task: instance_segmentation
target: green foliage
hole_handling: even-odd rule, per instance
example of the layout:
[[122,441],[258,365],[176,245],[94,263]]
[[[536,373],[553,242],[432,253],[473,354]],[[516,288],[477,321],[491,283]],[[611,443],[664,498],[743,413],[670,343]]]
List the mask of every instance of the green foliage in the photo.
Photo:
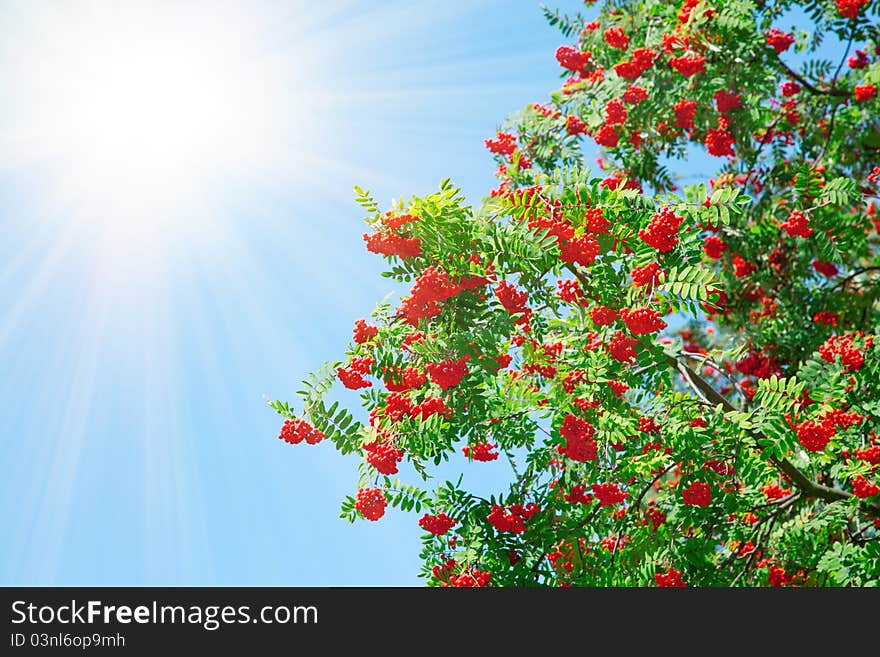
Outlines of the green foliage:
[[[284,401],[266,401],[287,420],[304,417],[343,454],[360,454],[358,488],[379,493],[393,509],[453,519],[448,533],[423,535],[423,575],[429,585],[474,585],[485,572],[497,586],[649,586],[682,582],[700,586],[876,586],[880,575],[880,496],[870,494],[877,479],[880,419],[880,254],[873,200],[877,193],[877,99],[855,102],[855,86],[880,82],[876,57],[864,69],[845,65],[855,46],[871,53],[879,37],[874,2],[853,19],[842,18],[833,2],[701,2],[692,7],[655,0],[605,2],[594,20],[543,9],[573,50],[560,52],[562,88],[512,116],[492,145],[501,186],[474,206],[446,179],[433,194],[396,202],[385,212],[367,190],[354,191],[388,264],[384,276],[405,285],[400,303],[380,302],[369,322],[375,332],[350,344],[343,361],[327,363],[302,384],[302,413]],[[477,494],[481,481],[432,483],[436,466],[461,467],[464,459],[501,461],[508,485],[488,498]],[[790,51],[777,52],[766,35],[798,7],[812,20],[810,30],[797,33]],[[718,164],[715,172],[689,170],[697,180],[678,191],[674,161],[688,159],[696,148],[707,149]],[[365,422],[328,395],[337,378],[358,382]],[[583,140],[604,142],[601,177],[584,167]],[[376,512],[351,495],[342,503],[342,517],[352,521]],[[644,47],[654,53],[635,77],[627,69]],[[692,73],[680,71],[680,58],[704,58]],[[607,28],[619,28],[630,41],[613,44]],[[632,100],[636,84],[646,98]]]

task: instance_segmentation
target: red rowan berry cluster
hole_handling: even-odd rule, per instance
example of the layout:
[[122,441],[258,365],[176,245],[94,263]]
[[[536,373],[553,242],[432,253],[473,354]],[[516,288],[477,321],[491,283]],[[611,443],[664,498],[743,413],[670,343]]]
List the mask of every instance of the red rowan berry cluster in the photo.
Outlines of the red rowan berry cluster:
[[613,48],[618,49],[625,50],[628,48],[630,39],[620,27],[610,27],[604,33],[604,39],[607,44]]
[[630,84],[625,92],[623,93],[622,98],[626,103],[633,104],[637,104],[648,99],[649,96],[647,90],[637,85]]
[[466,355],[456,360],[447,359],[439,362],[426,365],[426,369],[430,375],[432,381],[444,390],[457,386],[468,373],[467,362],[470,356]]
[[420,217],[409,214],[394,215],[389,210],[383,217],[381,221],[384,226],[390,230],[397,230],[405,225],[419,220]]
[[644,307],[632,309],[632,310],[625,308],[620,311],[621,318],[629,330],[634,335],[644,335],[656,332],[661,330],[667,326],[666,322],[662,320],[658,312],[652,309]]
[[784,498],[791,494],[791,490],[781,488],[778,484],[769,484],[762,487],[761,490],[767,500],[772,501]]
[[619,136],[613,126],[604,124],[595,132],[594,139],[597,144],[609,148],[613,148],[617,146],[619,141]]
[[364,451],[365,449],[367,462],[382,474],[389,475],[398,474],[398,469],[397,465],[403,458],[404,454],[403,450],[396,448],[389,442],[379,440],[361,444]]
[[634,284],[638,287],[643,287],[648,285],[655,286],[659,283],[660,274],[663,273],[659,263],[655,262],[651,262],[646,265],[641,267],[634,267],[631,272],[631,276]]
[[618,316],[617,310],[601,305],[593,308],[590,312],[591,319],[596,326],[604,326],[613,323]]
[[819,273],[828,278],[832,278],[838,274],[838,269],[834,263],[816,260],[812,263],[812,267]]
[[509,156],[513,154],[517,147],[517,139],[515,135],[505,132],[498,132],[495,139],[485,139],[484,143],[487,149],[492,153],[505,156]]
[[573,72],[581,72],[588,66],[592,55],[590,52],[582,52],[571,46],[564,45],[556,49],[555,56],[560,65],[564,68]]
[[627,337],[623,332],[618,331],[612,338],[608,345],[608,350],[611,357],[619,362],[626,363],[632,362],[636,357],[636,352],[631,348],[638,343],[636,338]]
[[724,127],[720,127],[708,130],[704,143],[708,151],[711,155],[720,157],[725,156],[733,156],[734,152],[732,147],[734,142],[734,138],[731,132]]
[[808,216],[804,213],[798,210],[794,210],[790,214],[785,222],[780,226],[791,236],[797,236],[805,238],[809,237],[814,233],[813,229],[808,226]]
[[651,220],[646,228],[640,230],[638,234],[641,240],[650,246],[663,253],[671,251],[679,241],[678,230],[684,219],[674,213],[671,208],[665,207],[653,215]]
[[740,256],[738,255],[733,258],[732,262],[734,270],[733,269],[734,276],[739,278],[747,276],[754,272],[757,268],[756,265],[745,260]]
[[868,2],[868,0],[836,0],[836,5],[841,16],[845,18],[852,19],[857,18],[862,6]]
[[278,438],[289,444],[297,444],[304,441],[308,444],[316,444],[325,438],[325,434],[314,427],[306,421],[302,419],[286,419],[283,424]]
[[577,280],[569,279],[571,280],[557,280],[557,296],[563,301],[575,305],[586,306],[587,300],[582,291]]
[[666,522],[666,515],[660,510],[653,506],[649,506],[645,511],[646,519],[651,524],[653,532]]
[[716,236],[711,235],[705,238],[703,249],[706,254],[709,258],[716,259],[720,259],[727,248],[726,243]]
[[652,67],[658,54],[656,51],[646,48],[638,48],[633,51],[633,59],[624,61],[614,65],[614,71],[622,78],[629,80],[635,80]]
[[414,237],[409,238],[400,236],[392,232],[377,232],[372,234],[364,234],[363,238],[366,243],[369,252],[391,257],[410,258],[419,256],[422,252],[420,242],[418,238]]
[[786,50],[794,43],[795,37],[793,33],[786,33],[776,28],[773,28],[764,32],[767,40],[767,44],[771,47],[778,53],[784,52]]
[[401,368],[397,367],[383,368],[385,387],[392,392],[405,392],[421,388],[427,381],[427,376],[415,367],[411,366],[406,366]]
[[835,427],[827,423],[819,422],[812,420],[805,420],[797,425],[795,429],[800,444],[809,452],[823,452],[831,438],[835,435],[836,431]]
[[478,588],[489,587],[491,583],[491,573],[472,568],[464,571],[459,575],[453,575],[449,577],[449,585],[453,587],[468,588]]
[[593,438],[595,430],[593,426],[586,421],[571,414],[567,414],[564,419],[559,431],[561,436],[566,440],[565,445],[558,446],[558,452],[576,461],[585,462],[594,460],[598,453],[598,446]]
[[683,55],[679,56],[671,57],[669,61],[670,66],[678,72],[686,77],[691,77],[696,74],[705,71],[705,57],[698,55]]
[[353,332],[353,338],[355,343],[360,344],[367,342],[377,335],[378,335],[378,328],[374,326],[368,325],[364,319],[356,320]]
[[590,208],[585,211],[584,219],[586,223],[587,230],[592,233],[599,234],[608,233],[610,228],[610,222],[605,218],[601,208]]
[[685,129],[692,129],[694,126],[694,120],[696,115],[697,107],[696,101],[682,99],[674,106],[673,110],[676,116],[676,122],[674,126]]
[[718,113],[725,114],[739,108],[741,105],[741,96],[727,90],[717,90],[713,97]]
[[622,502],[630,495],[626,492],[621,490],[617,484],[613,483],[602,483],[600,484],[592,484],[591,489],[596,498],[600,503],[601,506],[612,506]]
[[612,391],[617,397],[621,397],[629,389],[629,385],[625,383],[620,381],[611,380],[607,382],[608,386],[612,389]]
[[387,501],[382,491],[375,488],[362,488],[357,491],[355,509],[360,512],[363,517],[371,521],[376,521],[384,515]]
[[[835,363],[835,356],[840,356],[840,361],[849,372],[860,370],[864,363],[864,356],[862,352],[856,344],[857,334],[845,334],[831,337],[820,347],[818,351],[821,358],[830,363]],[[863,345],[865,350],[869,349],[872,345],[872,338],[869,336],[864,339]]]
[[796,82],[788,80],[782,83],[780,89],[781,93],[783,97],[791,97],[799,93],[802,89],[800,85]]
[[847,64],[850,68],[858,70],[866,68],[870,64],[870,60],[867,54],[861,50],[856,50],[853,56],[847,57]]
[[454,283],[448,274],[431,266],[426,269],[417,278],[408,298],[404,299],[400,306],[399,314],[409,323],[415,327],[420,319],[432,317],[440,313],[440,304],[448,299],[457,295],[462,290],[461,286]]
[[709,505],[712,499],[710,486],[706,482],[695,481],[687,488],[682,491],[682,496],[683,500],[686,505],[699,506],[705,507]]
[[445,513],[440,513],[436,515],[426,514],[420,518],[418,522],[419,526],[429,533],[437,536],[444,535],[455,525],[457,521],[449,516]]
[[876,495],[880,494],[880,486],[868,481],[865,477],[858,475],[852,479],[852,489],[855,496],[862,499],[876,496]]
[[529,519],[541,511],[535,503],[530,503],[524,506],[519,504],[510,505],[506,510],[502,505],[494,504],[486,519],[497,531],[518,534],[525,533],[525,521]]
[[612,99],[606,103],[605,110],[605,123],[609,125],[617,125],[622,124],[626,121],[627,115],[627,110],[622,100],[618,99]]
[[594,261],[599,252],[599,246],[595,239],[590,235],[583,235],[583,236],[575,238],[563,244],[560,250],[560,256],[563,261],[574,264],[588,265]]
[[880,465],[880,443],[867,448],[858,450],[855,455],[857,459],[862,460],[873,465]]
[[685,587],[688,585],[682,580],[682,572],[670,567],[666,573],[659,572],[654,574],[656,586],[661,587],[672,587],[676,588]]
[[497,448],[497,444],[486,442],[479,442],[472,445],[463,446],[462,451],[464,456],[477,461],[486,462],[492,461],[497,459],[499,455]]
[[528,315],[529,310],[526,305],[528,298],[526,291],[518,291],[515,286],[505,281],[500,281],[494,289],[495,294],[502,306],[511,314],[524,314]]
[[350,365],[346,368],[340,367],[337,368],[337,376],[346,388],[354,390],[369,387],[373,384],[363,377],[369,373],[370,368],[375,362],[374,358],[365,356],[352,358]]
[[866,102],[875,97],[877,93],[877,87],[873,84],[864,84],[862,85],[856,85],[854,89],[854,96],[856,101],[860,103]]
[[566,130],[570,135],[575,136],[589,133],[589,126],[576,116],[572,115],[566,118]]

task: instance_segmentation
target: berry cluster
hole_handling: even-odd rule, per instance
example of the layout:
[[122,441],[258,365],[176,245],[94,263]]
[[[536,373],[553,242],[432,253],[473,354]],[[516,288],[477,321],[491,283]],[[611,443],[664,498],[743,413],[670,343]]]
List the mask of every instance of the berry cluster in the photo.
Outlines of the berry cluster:
[[696,101],[682,99],[674,106],[673,110],[676,116],[676,122],[674,126],[685,129],[690,129],[694,128],[694,121],[697,110],[697,105]]
[[354,390],[369,387],[373,384],[363,377],[369,373],[370,367],[376,362],[373,358],[365,356],[351,358],[351,362],[347,368],[337,367],[337,376],[346,388]]
[[568,70],[575,72],[580,72],[588,66],[592,55],[590,52],[582,52],[571,46],[564,45],[556,49],[555,56],[560,65]]
[[376,488],[362,488],[357,491],[355,509],[360,512],[363,517],[371,521],[376,521],[384,515],[387,501],[383,492]]
[[[860,370],[864,363],[864,356],[862,352],[856,344],[858,338],[858,334],[845,334],[847,335],[832,336],[821,346],[818,351],[821,358],[830,363],[835,363],[835,356],[840,356],[840,361],[849,372]],[[867,350],[872,346],[872,338],[869,336],[864,339],[864,349]]]
[[678,72],[686,77],[691,77],[696,74],[705,71],[705,57],[698,55],[683,55],[679,56],[671,57],[669,61],[670,66]]
[[403,259],[416,257],[422,254],[421,245],[419,239],[415,237],[404,237],[392,232],[376,232],[371,234],[364,234],[363,238],[366,243],[369,252],[391,257],[398,257]]
[[578,281],[571,279],[567,280],[557,280],[557,296],[563,301],[575,305],[586,306],[587,300],[581,289]]
[[491,582],[491,573],[472,568],[464,571],[459,575],[453,575],[449,577],[449,585],[453,587],[470,588],[476,588],[489,587]]
[[306,421],[302,419],[286,419],[283,424],[278,438],[289,444],[297,444],[304,441],[308,444],[316,444],[325,438],[325,434],[314,427]]
[[632,349],[638,342],[636,338],[627,337],[623,332],[618,331],[612,338],[608,345],[608,350],[611,357],[615,360],[622,363],[629,363],[636,359],[636,352]]
[[502,506],[498,504],[493,504],[492,508],[486,519],[497,531],[517,534],[521,534],[525,532],[525,521],[526,521],[541,511],[535,503],[530,503],[524,506],[517,504],[512,505],[506,509]]
[[404,320],[415,327],[420,319],[436,316],[440,311],[440,303],[460,293],[463,288],[452,280],[448,274],[431,266],[426,269],[417,278],[408,298],[404,299],[400,306],[399,313]]
[[659,331],[667,326],[666,322],[662,320],[658,312],[647,307],[631,309],[624,308],[620,312],[621,318],[626,325],[629,331],[634,335],[645,335]]
[[621,503],[629,496],[627,492],[621,490],[616,483],[602,483],[600,484],[591,484],[591,490],[602,506],[612,506]]
[[517,139],[515,135],[505,132],[498,132],[495,139],[485,139],[484,143],[487,149],[492,153],[505,156],[509,156],[513,154],[517,147]]
[[612,99],[605,104],[605,123],[609,125],[617,125],[622,124],[626,121],[627,115],[627,110],[622,100],[618,99]]
[[356,320],[353,332],[353,338],[355,343],[359,344],[363,344],[367,342],[377,335],[378,335],[378,328],[374,326],[368,325],[364,319]]
[[857,497],[862,499],[876,496],[876,495],[880,494],[880,486],[868,481],[865,477],[858,475],[852,481],[853,494]]
[[687,587],[686,583],[682,579],[682,572],[670,567],[666,573],[659,572],[654,575],[656,585],[659,587],[673,587],[677,588],[682,587]]
[[499,455],[497,448],[497,444],[486,442],[481,442],[465,446],[462,449],[464,456],[477,461],[486,462],[492,461],[497,459]]
[[574,264],[588,265],[594,261],[599,252],[599,246],[596,240],[590,235],[583,235],[583,236],[575,238],[562,245],[560,252],[560,256],[563,261]]
[[618,311],[615,309],[600,305],[593,308],[590,312],[590,316],[593,322],[597,326],[602,326],[609,325],[617,319],[618,315]]
[[432,381],[438,385],[441,389],[445,390],[458,385],[461,381],[468,373],[467,362],[470,356],[466,355],[456,360],[449,359],[426,365],[426,369],[430,375]]
[[776,28],[773,28],[764,32],[767,40],[767,44],[771,47],[778,53],[784,52],[786,50],[794,43],[795,37],[793,33],[786,33]]
[[870,0],[835,0],[839,12],[842,17],[849,19],[857,18],[862,6]]
[[679,241],[678,231],[684,217],[676,215],[671,208],[665,207],[653,215],[651,220],[646,228],[640,230],[638,234],[641,240],[650,246],[663,253],[671,251]]
[[455,525],[457,521],[449,516],[445,513],[440,513],[436,515],[426,514],[420,518],[418,522],[419,526],[429,533],[437,536],[444,535]]
[[687,488],[682,491],[682,496],[683,500],[686,505],[699,506],[705,507],[709,505],[712,499],[710,486],[706,482],[695,481]]
[[628,48],[630,40],[621,28],[617,27],[610,27],[604,33],[604,39],[607,44],[613,48],[622,50],[626,50]]
[[405,392],[421,388],[427,381],[427,376],[415,367],[411,366],[406,366],[402,368],[398,367],[383,368],[385,387],[392,392]]
[[639,267],[634,267],[631,272],[632,280],[637,287],[642,287],[650,285],[655,287],[659,282],[660,274],[663,273],[659,263],[652,261],[646,265]]
[[706,237],[703,247],[704,252],[709,258],[718,259],[722,257],[723,253],[727,250],[727,246],[725,242],[716,236],[711,235]]
[[390,442],[378,440],[362,444],[362,448],[365,449],[367,462],[382,474],[389,475],[398,474],[398,469],[397,464],[403,459],[404,451],[393,446]]
[[793,210],[789,215],[787,219],[781,226],[790,236],[797,236],[805,238],[809,237],[814,233],[813,229],[808,226],[808,217],[804,212],[797,210]]
[[621,78],[629,80],[635,80],[653,66],[655,60],[658,55],[656,51],[646,48],[638,48],[633,51],[633,56],[632,60],[626,60],[614,65],[614,70]]
[[598,453],[598,446],[593,438],[595,431],[594,427],[586,421],[571,414],[567,414],[559,430],[560,434],[565,440],[565,445],[557,447],[559,453],[563,454],[576,461],[583,462],[595,460]]

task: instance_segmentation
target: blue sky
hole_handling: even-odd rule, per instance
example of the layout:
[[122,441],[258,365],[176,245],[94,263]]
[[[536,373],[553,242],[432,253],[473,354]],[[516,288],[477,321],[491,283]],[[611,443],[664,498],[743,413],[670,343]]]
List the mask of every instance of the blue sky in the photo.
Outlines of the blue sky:
[[[170,2],[142,3],[151,20],[120,26],[195,39],[195,26],[226,31],[223,71],[260,61],[238,96],[222,75],[216,88],[241,122],[239,132],[226,134],[228,123],[175,125],[182,138],[202,136],[185,154],[169,150],[153,169],[146,169],[137,149],[97,143],[105,127],[75,113],[54,80],[70,81],[75,52],[51,59],[49,52],[79,47],[66,30],[117,29],[112,6],[90,3],[0,2],[0,75],[18,82],[0,110],[0,227],[0,440],[6,465],[0,495],[5,538],[0,545],[0,585],[417,585],[419,534],[415,516],[392,512],[379,522],[350,524],[338,518],[340,499],[353,492],[356,464],[325,445],[288,447],[276,439],[279,421],[261,395],[292,400],[301,376],[344,351],[354,321],[394,287],[378,275],[382,262],[364,252],[360,211],[351,198],[354,183],[371,189],[381,201],[430,191],[448,175],[476,202],[494,185],[493,164],[482,143],[508,113],[547,96],[559,81],[552,52],[564,39],[543,21],[537,2],[495,0],[382,2],[260,3],[192,3],[186,16]],[[86,75],[72,98],[100,98],[103,77],[92,84]],[[244,27],[254,57],[238,63],[238,21]],[[151,128],[148,123],[107,132],[129,138]],[[183,102],[157,105],[155,112],[187,112]],[[551,4],[573,12],[581,2],[559,0]],[[498,475],[468,466],[469,478]]]

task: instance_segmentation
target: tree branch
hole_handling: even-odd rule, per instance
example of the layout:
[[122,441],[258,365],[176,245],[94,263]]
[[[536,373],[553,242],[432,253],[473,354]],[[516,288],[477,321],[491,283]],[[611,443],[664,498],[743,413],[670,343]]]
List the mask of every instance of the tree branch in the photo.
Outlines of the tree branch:
[[[811,480],[792,463],[786,459],[780,459],[772,456],[768,459],[778,470],[784,474],[808,497],[817,498],[830,502],[854,499],[854,495],[847,491],[823,485]],[[710,406],[715,407],[720,404],[727,411],[733,411],[738,410],[733,405],[685,363],[667,354],[667,363],[681,373],[692,389]],[[864,503],[865,509],[871,516],[880,517],[880,502]]]

